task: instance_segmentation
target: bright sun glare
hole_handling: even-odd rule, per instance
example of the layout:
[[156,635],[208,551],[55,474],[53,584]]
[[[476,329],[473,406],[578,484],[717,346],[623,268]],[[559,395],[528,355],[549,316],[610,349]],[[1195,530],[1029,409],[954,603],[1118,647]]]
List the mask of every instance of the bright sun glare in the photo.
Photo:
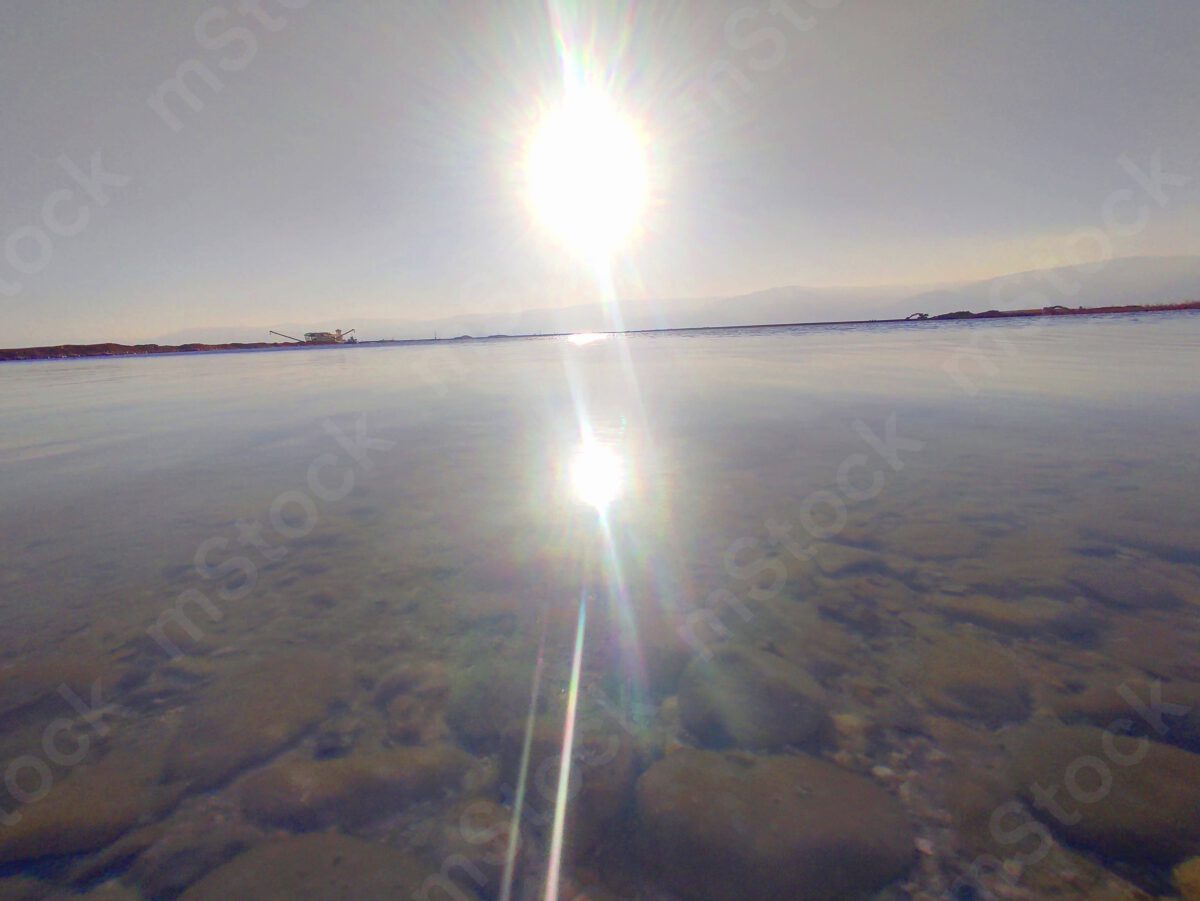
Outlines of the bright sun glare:
[[607,340],[611,336],[607,333],[579,333],[567,335],[567,341],[574,346],[585,346]]
[[576,497],[603,513],[619,492],[623,482],[623,470],[620,458],[612,449],[592,440],[587,440],[577,451],[571,466],[571,485]]
[[620,113],[610,98],[595,88],[579,86],[569,91],[563,104],[546,115],[529,144],[525,164],[527,198],[531,208],[550,233],[591,264],[604,262],[630,238],[647,203],[647,163],[643,139],[635,127]]

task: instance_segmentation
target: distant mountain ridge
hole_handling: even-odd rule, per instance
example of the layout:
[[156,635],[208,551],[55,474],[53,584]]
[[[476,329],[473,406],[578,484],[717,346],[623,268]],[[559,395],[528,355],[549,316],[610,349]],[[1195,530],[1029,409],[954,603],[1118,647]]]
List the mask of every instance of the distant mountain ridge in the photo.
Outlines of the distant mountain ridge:
[[737,296],[628,301],[621,303],[620,320],[597,304],[520,311],[516,313],[481,313],[427,320],[347,318],[338,322],[276,323],[264,327],[194,328],[155,338],[158,343],[262,341],[269,327],[290,334],[340,327],[355,327],[363,340],[524,334],[559,333],[762,324],[904,318],[912,313],[940,314],[962,310],[977,312],[1051,306],[1151,305],[1200,299],[1200,256],[1121,258],[1099,265],[1068,266],[1025,272],[963,284],[944,285],[932,290],[900,286],[848,288],[779,287]]
[[1171,257],[1157,258],[1140,257],[1116,260],[1100,265],[1088,265],[1029,271],[973,283],[950,290],[928,292],[904,299],[911,312],[942,313],[963,310],[982,312],[991,309],[1007,310],[1045,306],[1090,307],[1109,305],[1150,305],[1200,299],[1200,257]]

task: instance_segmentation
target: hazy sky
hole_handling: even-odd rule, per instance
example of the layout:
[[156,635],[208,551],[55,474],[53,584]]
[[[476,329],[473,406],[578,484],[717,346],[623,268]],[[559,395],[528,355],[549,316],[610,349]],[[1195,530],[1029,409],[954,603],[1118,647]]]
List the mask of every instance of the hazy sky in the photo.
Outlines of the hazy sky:
[[[551,17],[540,3],[234,0],[146,3],[141,0],[6,0],[0,23],[0,346],[79,340],[140,340],[195,326],[253,326],[366,318],[424,319],[459,313],[580,303],[595,295],[588,279],[531,225],[516,175],[523,140],[559,85]],[[1156,153],[1167,176],[1200,175],[1200,4],[1193,0],[843,0],[749,3],[562,3],[564,42],[604,81],[649,137],[654,195],[642,234],[618,266],[617,289],[630,298],[726,295],[786,284],[862,285],[962,280],[1075,261],[1068,238],[1086,228],[1105,231],[1117,256],[1200,253],[1200,180],[1165,187],[1166,206],[1156,203],[1117,160],[1125,155],[1149,175]],[[1150,214],[1138,234],[1117,234],[1110,222],[1132,220]],[[171,90],[178,72],[191,96]]]

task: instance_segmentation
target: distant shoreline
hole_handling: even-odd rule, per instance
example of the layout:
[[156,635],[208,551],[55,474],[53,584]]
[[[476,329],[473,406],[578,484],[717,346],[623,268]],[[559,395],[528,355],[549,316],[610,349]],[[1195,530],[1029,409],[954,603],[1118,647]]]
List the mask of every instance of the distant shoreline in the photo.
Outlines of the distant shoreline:
[[[214,352],[423,345],[517,339],[566,337],[571,333],[541,333],[532,334],[472,336],[464,335],[453,338],[386,339],[345,344],[316,344],[280,342],[163,345],[151,344],[128,345],[115,343],[77,344],[7,349],[0,349],[0,362],[73,359],[121,356],[142,356]],[[1061,307],[1007,311],[992,310],[978,313],[963,311],[932,316],[921,313],[902,319],[889,319],[806,322],[640,329],[608,334],[639,334],[705,332],[739,329],[759,329],[911,323],[915,325],[932,322],[1076,315],[1102,315],[1193,311],[1200,311],[1200,300],[1169,304],[1111,306],[1073,309]]]

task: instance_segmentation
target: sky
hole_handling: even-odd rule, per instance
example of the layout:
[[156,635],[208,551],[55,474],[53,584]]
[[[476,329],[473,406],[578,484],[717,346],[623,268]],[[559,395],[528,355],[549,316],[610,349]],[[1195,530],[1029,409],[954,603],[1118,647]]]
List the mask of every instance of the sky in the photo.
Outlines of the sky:
[[136,0],[9,0],[0,14],[0,345],[145,340],[196,328],[215,341],[229,328],[336,322],[410,320],[592,303],[599,296],[594,273],[564,251],[531,216],[521,178],[523,154],[541,115],[562,97],[562,52],[604,88],[646,141],[650,195],[637,233],[611,265],[615,292],[630,305],[658,298],[723,297],[781,286],[932,285],[1114,256],[1200,255],[1200,5],[1193,0],[958,0],[785,0],[746,2],[533,3],[235,0],[147,4]]

